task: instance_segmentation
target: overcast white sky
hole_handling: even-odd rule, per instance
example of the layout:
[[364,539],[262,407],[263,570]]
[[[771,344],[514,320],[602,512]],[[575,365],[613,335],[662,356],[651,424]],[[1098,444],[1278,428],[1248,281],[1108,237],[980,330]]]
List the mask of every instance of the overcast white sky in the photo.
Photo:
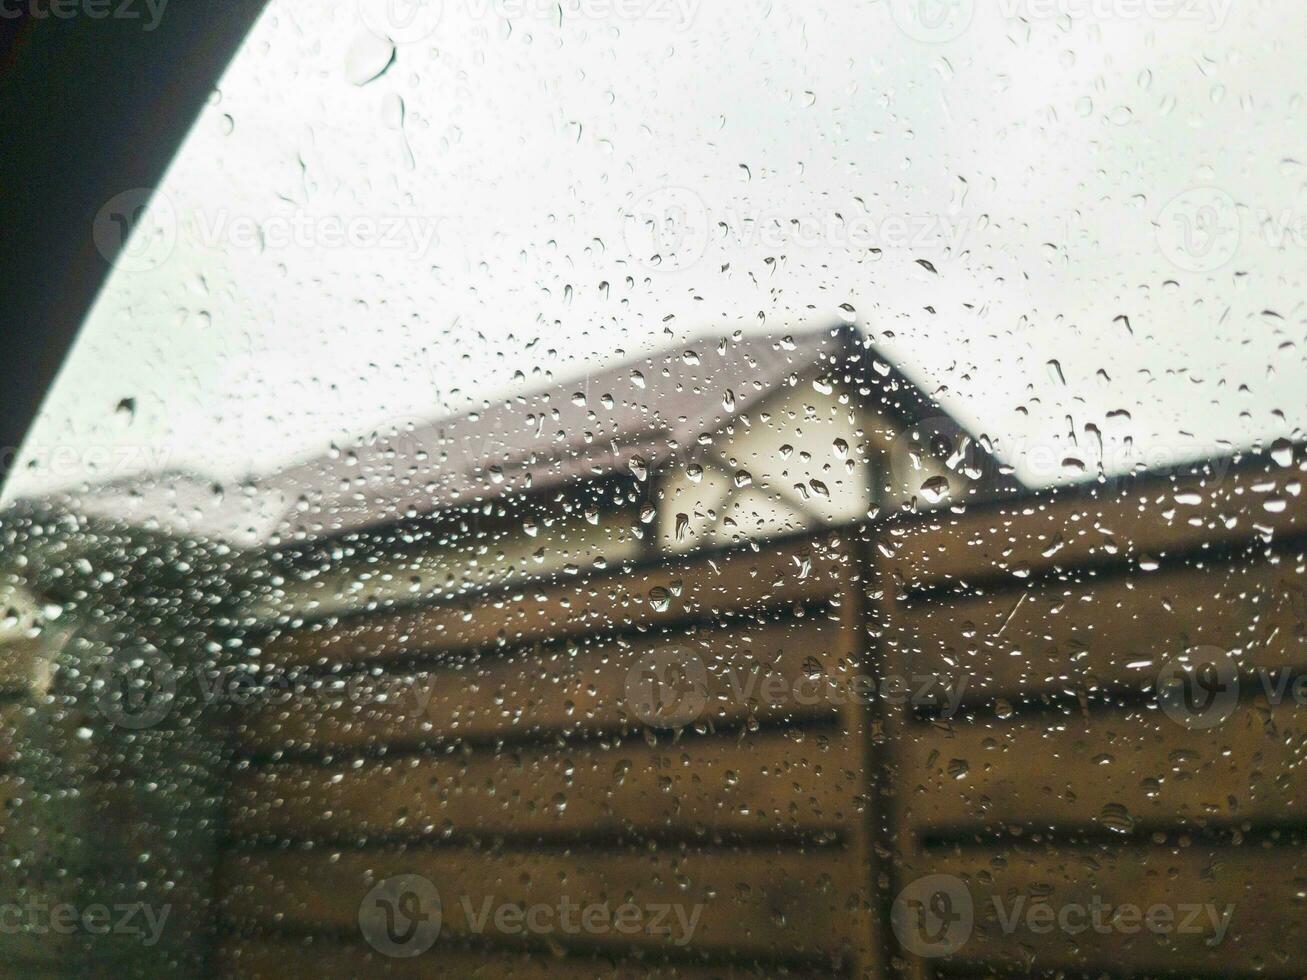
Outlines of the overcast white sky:
[[[407,12],[408,0],[273,1],[196,122],[50,396],[7,497],[152,466],[187,469],[224,481],[320,453],[389,418],[440,414],[707,332],[780,331],[855,319],[894,360],[1037,484],[1064,478],[1063,455],[1097,462],[1091,429],[1102,431],[1109,470],[1128,465],[1123,440],[1154,461],[1204,455],[1299,431],[1307,419],[1303,284],[1307,239],[1305,5],[1274,0],[716,0],[455,0]],[[660,217],[661,264],[644,215]]]

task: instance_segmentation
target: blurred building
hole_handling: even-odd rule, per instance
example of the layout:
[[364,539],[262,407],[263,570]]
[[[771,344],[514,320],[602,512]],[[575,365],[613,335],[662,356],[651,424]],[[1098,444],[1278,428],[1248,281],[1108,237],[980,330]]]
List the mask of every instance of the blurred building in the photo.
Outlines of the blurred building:
[[850,327],[781,336],[710,337],[521,395],[491,400],[460,416],[434,421],[411,417],[386,420],[356,444],[226,489],[181,473],[113,484],[62,503],[73,509],[134,524],[272,548],[287,562],[286,609],[325,611],[590,569],[871,519],[898,509],[946,506],[993,494],[1012,484],[978,438],[967,432]]

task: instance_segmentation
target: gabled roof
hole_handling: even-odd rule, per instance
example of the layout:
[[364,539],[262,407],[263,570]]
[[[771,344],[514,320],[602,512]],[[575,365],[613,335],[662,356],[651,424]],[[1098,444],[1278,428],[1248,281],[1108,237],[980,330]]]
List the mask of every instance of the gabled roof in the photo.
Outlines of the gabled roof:
[[141,524],[171,525],[186,534],[224,537],[242,544],[332,537],[454,507],[628,471],[654,469],[757,406],[793,380],[828,379],[904,424],[942,412],[920,390],[877,354],[854,328],[842,327],[785,335],[735,337],[705,336],[689,344],[631,360],[530,393],[488,401],[478,410],[442,420],[388,419],[352,447],[283,468],[228,491],[226,499],[215,500],[211,481],[185,473],[116,482],[79,495],[61,494],[47,500],[76,511]]
[[702,433],[713,433],[759,405],[790,381],[822,375],[846,385],[891,416],[907,422],[939,412],[920,390],[874,353],[852,328],[839,327],[796,334],[741,337],[704,336],[689,344],[635,359],[534,392],[493,401],[480,410],[437,422],[390,421],[354,452],[315,459],[284,470],[266,481],[289,501],[282,530],[310,537],[332,536],[469,503],[476,503],[530,490],[539,491],[618,472],[656,469],[670,458],[693,447]]

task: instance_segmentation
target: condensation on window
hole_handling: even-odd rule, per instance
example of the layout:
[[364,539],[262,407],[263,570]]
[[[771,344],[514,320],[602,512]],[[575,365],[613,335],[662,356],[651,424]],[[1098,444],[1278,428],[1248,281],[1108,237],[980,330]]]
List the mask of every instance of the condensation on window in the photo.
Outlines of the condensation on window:
[[0,521],[0,844],[0,958],[37,975],[635,977],[1301,975],[1303,862],[1304,468],[1302,61],[1293,54],[1307,11],[1256,0],[806,0],[329,0],[309,6],[273,0],[246,38],[157,187],[120,189],[91,229],[114,266],[10,476]]

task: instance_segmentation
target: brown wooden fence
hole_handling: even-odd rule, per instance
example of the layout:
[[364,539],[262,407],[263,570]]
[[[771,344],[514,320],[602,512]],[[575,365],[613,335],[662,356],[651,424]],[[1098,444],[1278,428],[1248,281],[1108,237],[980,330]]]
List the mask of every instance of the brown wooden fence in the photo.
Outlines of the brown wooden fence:
[[[244,764],[231,787],[227,825],[235,843],[221,872],[226,914],[234,934],[221,959],[233,974],[291,976],[419,974],[436,966],[461,976],[829,976],[869,970],[883,939],[872,889],[866,711],[855,699],[802,697],[800,680],[818,672],[837,680],[860,669],[862,593],[851,543],[836,535],[597,579],[512,589],[475,602],[315,624],[268,641],[265,656],[287,668],[319,666],[321,658],[349,664],[364,677],[343,697],[308,679],[288,703],[261,703],[239,728]],[[442,943],[420,963],[385,958],[360,941],[359,906],[376,882],[399,874],[419,874],[437,884],[443,901]],[[519,940],[512,929],[478,928],[463,909],[488,900],[556,907],[562,902],[655,909],[673,905],[698,915],[692,938],[654,927],[629,937],[606,927]],[[636,691],[646,669],[657,673],[685,668],[692,716],[684,732],[643,710]],[[748,687],[764,657],[771,686]]]
[[[292,687],[258,699],[240,718],[218,893],[225,923],[218,969],[227,976],[799,977],[1022,973],[1295,976],[1307,971],[1307,862],[1302,849],[1305,723],[1293,677],[1307,664],[1303,597],[1306,514],[1299,469],[1258,463],[1215,479],[1152,480],[885,522],[594,577],[524,585],[453,602],[289,625],[263,641],[264,658],[292,673]],[[441,895],[441,928],[430,950],[408,959],[379,952],[359,916],[381,881],[419,874]],[[692,934],[604,919],[591,929],[535,928],[468,912],[507,904],[554,909],[567,901],[608,907],[678,907],[697,916]]]
[[[906,524],[875,551],[879,583],[877,660],[884,670],[939,675],[947,683],[967,678],[966,698],[949,719],[913,706],[886,713],[886,809],[899,930],[912,976],[1066,971],[1061,975],[1299,976],[1307,969],[1307,867],[1300,828],[1307,827],[1307,716],[1290,682],[1307,664],[1303,597],[1306,514],[1298,469],[1236,471],[1219,480],[1139,483],[1112,498],[1041,499]],[[1189,650],[1195,673],[1167,669]],[[1210,908],[1230,918],[1223,933],[1210,921]],[[952,924],[922,913],[932,900]]]

